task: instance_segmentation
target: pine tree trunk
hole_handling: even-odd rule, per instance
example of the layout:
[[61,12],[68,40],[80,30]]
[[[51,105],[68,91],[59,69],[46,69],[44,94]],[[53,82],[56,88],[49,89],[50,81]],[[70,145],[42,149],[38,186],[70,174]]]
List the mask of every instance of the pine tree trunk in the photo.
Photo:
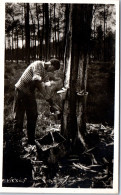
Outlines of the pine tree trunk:
[[18,30],[16,30],[16,34],[17,38],[16,41],[17,39],[17,46],[16,51],[17,63],[18,65]]
[[52,53],[51,48],[51,30],[52,26],[51,21],[51,3],[50,6],[50,15],[49,28],[49,53],[51,58]]
[[88,53],[89,42],[91,30],[92,7],[91,5],[84,5],[72,4],[74,5],[70,5],[69,12],[69,20],[68,31],[66,40],[65,61],[65,76],[64,87],[68,88],[68,90],[66,98],[64,102],[63,108],[62,125],[62,133],[65,138],[70,142],[72,146],[76,147],[77,145],[77,150],[80,149],[79,145],[80,143],[81,148],[87,148],[87,145],[85,141],[86,131],[86,118],[85,114],[86,110],[86,100],[87,94],[86,90],[87,78]]
[[[40,29],[39,20],[38,13],[39,15],[38,11],[37,2],[36,5],[36,14],[37,20],[38,34],[38,43],[37,54],[37,58],[40,57],[40,52],[42,56],[42,49],[40,49],[40,31],[39,27]],[[40,60],[42,58],[41,56]]]
[[48,61],[50,57],[49,50],[49,14],[48,5],[49,4],[45,3],[45,43],[46,49],[45,47],[46,53],[45,52],[46,61]]
[[12,30],[12,51],[11,62],[13,62],[13,27]]
[[105,10],[105,4],[104,7],[104,55],[103,53],[104,57],[104,62],[106,60],[105,51],[105,27],[106,23]]
[[24,45],[23,44],[24,38],[23,25],[22,28],[22,61],[24,61]]
[[33,30],[33,34],[32,38],[33,40],[32,53],[32,57],[35,61],[36,59],[36,37],[35,33],[36,29],[35,30],[36,26],[35,28],[35,22],[31,11],[30,14],[31,12],[31,17]]
[[25,27],[26,41],[26,62],[28,66],[30,63],[30,32],[29,17],[29,3],[26,3],[25,6]]
[[42,57],[45,57],[45,51],[43,45],[43,41],[45,37],[44,35],[45,33],[45,4],[43,2],[43,20],[42,31],[41,42],[40,51],[42,51]]
[[54,37],[55,45],[54,43],[55,49],[55,54],[57,58],[57,44],[56,31],[56,19],[55,12],[56,4],[54,2]]
[[35,21],[34,23],[34,57],[36,61],[36,32]]
[[59,45],[60,39],[60,30],[59,32],[60,29],[59,18],[58,16],[58,51],[57,49],[58,53],[57,51],[58,55],[58,56],[60,60],[60,43]]
[[71,59],[72,43],[72,6],[70,5],[66,5],[66,25],[65,30],[66,28],[65,33],[66,33],[65,37],[66,35],[65,41],[66,39],[65,43],[65,47],[64,60],[64,70],[65,74],[64,85],[65,88],[69,88],[70,86],[69,87],[70,83],[70,73],[71,63]]

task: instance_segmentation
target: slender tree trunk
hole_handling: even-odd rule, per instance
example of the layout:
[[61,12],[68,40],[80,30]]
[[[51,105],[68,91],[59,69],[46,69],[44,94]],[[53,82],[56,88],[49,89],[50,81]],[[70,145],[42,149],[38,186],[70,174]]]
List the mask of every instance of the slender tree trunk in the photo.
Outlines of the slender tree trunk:
[[55,14],[56,4],[54,2],[54,33],[55,47],[55,54],[57,57],[57,44],[56,31],[56,18]]
[[[40,30],[39,27],[40,29],[39,24],[39,20],[38,13],[39,15],[38,11],[37,2],[36,4],[36,14],[37,20],[38,34],[38,46],[39,48],[40,41]],[[39,55],[39,49],[38,47],[37,49],[37,59]]]
[[96,25],[96,17],[94,20],[94,39],[95,41],[95,37]]
[[50,6],[50,14],[49,27],[49,44],[50,42],[49,46],[49,50],[50,58],[52,54],[51,47],[51,26],[52,28],[51,19],[51,3]]
[[18,63],[18,29],[16,29],[16,55],[17,65]]
[[7,48],[6,47],[7,43],[6,42],[7,42],[7,38],[5,38],[5,61],[6,63],[7,57]]
[[6,58],[7,58],[6,53],[7,55],[6,51],[7,52],[6,46],[7,38],[5,37],[5,63],[7,59]]
[[25,29],[24,24],[25,26],[24,22],[25,14],[25,6],[24,4],[22,11],[22,61],[26,60],[25,59],[25,55],[24,52],[25,54],[24,50],[25,46],[24,48],[24,41],[25,37],[24,32],[25,34]]
[[11,47],[10,38],[10,34],[9,32],[8,39],[8,48],[9,54],[8,52],[9,56],[8,54],[9,57],[9,61],[11,58]]
[[13,63],[13,27],[12,30],[12,53],[11,60]]
[[33,39],[32,34],[32,32],[30,30],[30,38],[31,36],[30,41],[30,59],[33,59],[33,42],[32,37]]
[[26,3],[25,6],[25,27],[26,41],[26,48],[25,46],[26,50],[26,62],[28,66],[30,63],[30,32],[29,17],[29,11],[30,7],[29,9],[29,3]]
[[42,52],[42,59],[45,55],[45,53],[43,43],[45,36],[44,37],[45,31],[45,6],[43,2],[43,21],[42,30],[41,43],[41,48],[40,48]]
[[54,36],[53,37],[53,57],[55,54],[55,47]]
[[23,26],[22,27],[22,61],[24,61],[24,44],[23,43],[24,39],[24,35]]
[[35,21],[34,23],[34,57],[36,61],[36,30]]
[[[35,30],[36,32],[35,26],[35,22],[31,11],[30,10],[32,23],[32,27],[33,33],[32,31],[33,35],[32,33],[33,44],[31,49],[32,51],[32,59],[33,57],[35,61],[36,59],[36,39]],[[38,18],[38,13],[37,16]],[[37,12],[36,11],[36,13],[37,13]]]
[[60,60],[60,44],[59,46],[60,42],[60,28],[59,19],[59,15],[58,18],[58,50],[57,51],[59,52],[57,52]]
[[46,61],[48,61],[50,57],[49,50],[49,14],[48,5],[49,4],[45,3],[45,51],[46,51],[45,55]]
[[104,62],[106,60],[105,57],[106,57],[105,54],[105,27],[106,23],[105,10],[105,4],[104,6]]

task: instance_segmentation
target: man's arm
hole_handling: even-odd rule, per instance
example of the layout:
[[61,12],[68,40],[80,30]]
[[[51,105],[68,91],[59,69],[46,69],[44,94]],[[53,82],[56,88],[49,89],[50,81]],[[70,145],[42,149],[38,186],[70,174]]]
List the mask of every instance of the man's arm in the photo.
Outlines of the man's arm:
[[42,82],[36,81],[36,86],[37,88],[40,92],[42,96],[45,100],[50,99],[50,91],[49,87],[47,87],[46,83]]

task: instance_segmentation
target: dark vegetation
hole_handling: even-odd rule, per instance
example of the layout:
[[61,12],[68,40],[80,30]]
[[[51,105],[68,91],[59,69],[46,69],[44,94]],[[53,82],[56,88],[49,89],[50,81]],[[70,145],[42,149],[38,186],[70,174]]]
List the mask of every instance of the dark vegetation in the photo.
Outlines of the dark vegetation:
[[114,95],[115,75],[115,71],[113,62],[108,62],[106,63],[102,62],[98,62],[96,61],[91,64],[88,69],[88,79],[87,86],[89,94],[88,96],[87,103],[87,109],[88,121],[93,121],[97,123],[100,122],[100,123],[113,125],[114,119]]

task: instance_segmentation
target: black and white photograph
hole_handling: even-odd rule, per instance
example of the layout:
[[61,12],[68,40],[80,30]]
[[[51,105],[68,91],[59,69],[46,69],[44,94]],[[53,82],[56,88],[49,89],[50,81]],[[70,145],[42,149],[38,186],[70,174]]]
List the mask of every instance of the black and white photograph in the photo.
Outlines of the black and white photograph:
[[2,91],[1,127],[2,134],[1,143],[1,166],[2,168],[0,188],[2,192],[43,192],[55,192],[59,193],[64,192],[68,193],[73,192],[80,193],[84,191],[86,192],[118,193],[119,168],[119,60],[119,0],[103,1],[96,0],[96,1],[59,2],[35,1],[2,1],[0,6],[3,7],[3,27],[1,32],[2,40],[2,59],[1,63],[2,69]]

